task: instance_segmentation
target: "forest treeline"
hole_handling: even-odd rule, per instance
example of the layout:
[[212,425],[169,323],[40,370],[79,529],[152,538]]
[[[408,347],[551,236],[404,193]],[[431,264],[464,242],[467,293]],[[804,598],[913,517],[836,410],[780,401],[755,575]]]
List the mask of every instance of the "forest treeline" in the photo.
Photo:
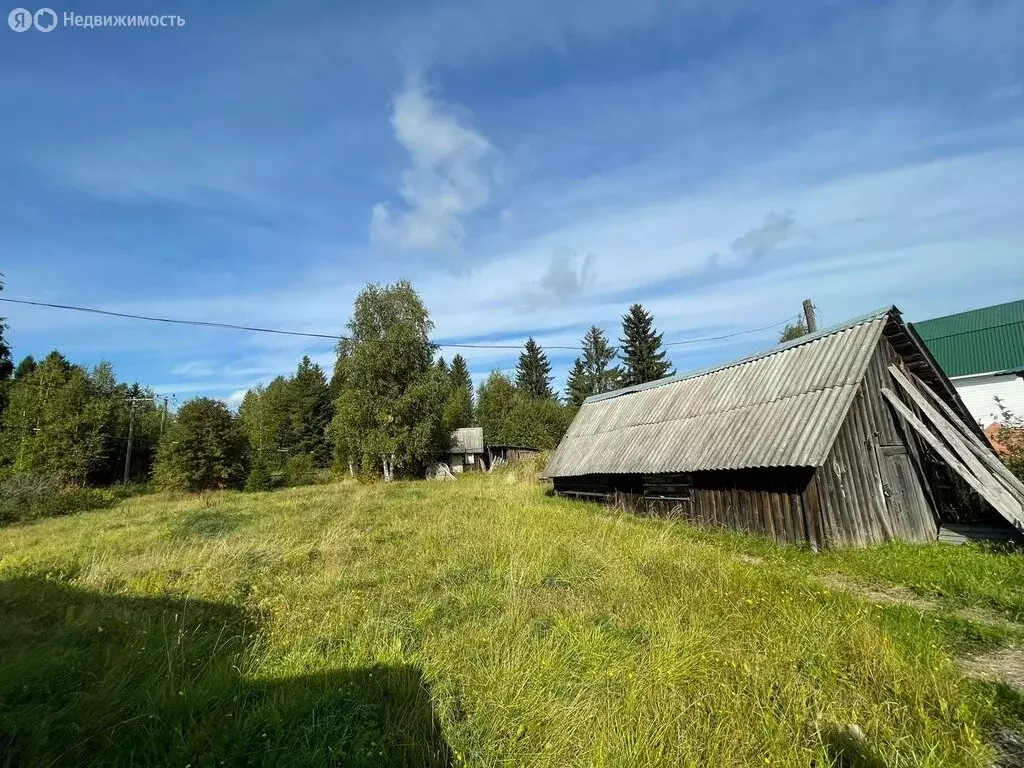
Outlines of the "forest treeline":
[[481,425],[487,442],[554,448],[585,398],[673,373],[651,314],[637,303],[623,316],[620,343],[615,346],[601,328],[588,329],[561,396],[554,391],[552,369],[547,354],[532,337],[526,341],[513,375],[495,370],[475,388],[462,353],[446,361],[430,338],[435,327],[419,295],[407,280],[388,285],[367,284],[357,298],[330,377],[308,357],[303,357],[294,373],[248,390],[236,414],[218,399],[194,398],[171,413],[153,391],[138,383],[118,382],[109,362],[88,370],[55,351],[38,361],[28,355],[16,365],[5,337],[6,322],[0,318],[0,522],[56,513],[107,500],[127,491],[99,492],[129,483],[152,483],[163,489],[194,491],[235,487],[261,491],[277,484],[306,484],[327,471],[384,477],[421,476],[425,465],[446,453],[454,429]]

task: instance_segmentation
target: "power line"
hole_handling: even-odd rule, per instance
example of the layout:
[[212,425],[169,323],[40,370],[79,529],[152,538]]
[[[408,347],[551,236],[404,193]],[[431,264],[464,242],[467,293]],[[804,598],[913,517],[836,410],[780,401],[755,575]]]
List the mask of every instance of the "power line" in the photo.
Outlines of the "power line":
[[[94,308],[0,297],[0,301],[9,303],[88,313],[121,318],[180,325],[184,325],[292,336],[340,341],[352,341],[349,336],[285,330],[218,322],[167,318],[109,311]],[[749,329],[723,335],[690,339],[664,343],[664,346],[674,346],[721,340],[761,331],[780,326],[792,321],[795,317],[789,317],[781,321],[757,328]],[[519,350],[523,345],[473,343],[434,343],[438,348],[496,349]],[[545,350],[581,351],[582,347],[574,346],[546,345]],[[371,340],[380,344],[386,340]]]
[[[159,400],[166,397],[177,401],[176,395],[153,394],[152,396],[140,397],[108,391],[87,388],[84,393],[90,397],[104,398],[128,401],[132,400],[143,401],[151,401],[155,404]],[[71,386],[71,382],[36,381],[28,379],[27,375],[7,380],[9,384],[20,386],[33,386],[54,391],[63,390]],[[118,386],[130,386],[123,384],[117,385]],[[88,377],[88,372],[83,370]]]
[[663,343],[663,346],[673,346],[696,343],[700,342],[721,340],[756,332],[766,330],[786,324],[798,318],[798,316],[793,316],[781,321],[758,328],[745,330],[723,335],[717,336]]
[[[83,430],[73,429],[55,429],[48,427],[33,427],[11,424],[4,424],[0,426],[0,432],[5,431],[19,432],[35,434],[44,434],[81,435],[83,431],[88,432],[95,430],[87,429]],[[108,441],[117,441],[121,443],[126,443],[128,439],[127,437],[104,433],[95,435],[98,439]],[[138,442],[144,442],[152,446],[158,445],[159,441],[145,436],[141,437],[137,436],[133,439]]]

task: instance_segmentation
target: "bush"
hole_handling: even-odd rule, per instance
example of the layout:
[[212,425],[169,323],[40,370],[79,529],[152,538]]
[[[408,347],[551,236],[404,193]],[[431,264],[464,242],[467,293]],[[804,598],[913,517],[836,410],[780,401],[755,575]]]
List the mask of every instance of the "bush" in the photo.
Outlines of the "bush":
[[114,489],[102,489],[64,486],[53,476],[33,474],[17,474],[0,482],[0,525],[33,520],[46,517],[60,516],[93,509],[108,507],[118,502],[126,494]]
[[245,484],[244,490],[247,492],[257,492],[270,490],[272,487],[272,480],[270,475],[265,466],[261,463],[257,463],[250,472]]
[[302,454],[291,457],[287,462],[284,471],[284,478],[286,486],[293,487],[313,484],[316,480],[316,474],[314,461],[312,456],[308,454]]

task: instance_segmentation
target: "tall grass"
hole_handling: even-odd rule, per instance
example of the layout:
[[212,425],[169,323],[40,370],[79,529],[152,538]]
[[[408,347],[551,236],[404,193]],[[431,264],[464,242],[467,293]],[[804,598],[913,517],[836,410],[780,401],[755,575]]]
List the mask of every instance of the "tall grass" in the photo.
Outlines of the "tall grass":
[[[960,638],[935,617],[878,606],[822,588],[812,575],[822,566],[805,554],[738,537],[550,497],[519,470],[494,476],[464,476],[454,483],[337,484],[266,493],[134,498],[113,509],[0,530],[0,744],[9,764],[40,763],[354,765],[694,766],[987,765],[992,755],[984,732],[994,712],[984,692],[961,679],[951,657]],[[872,561],[838,559],[829,566],[869,575]],[[755,549],[765,562],[736,556]]]

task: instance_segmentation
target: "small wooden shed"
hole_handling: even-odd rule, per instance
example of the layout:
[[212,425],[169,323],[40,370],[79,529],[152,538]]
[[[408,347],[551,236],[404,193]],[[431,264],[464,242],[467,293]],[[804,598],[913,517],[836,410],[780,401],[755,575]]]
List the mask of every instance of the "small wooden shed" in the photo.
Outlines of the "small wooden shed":
[[479,427],[468,427],[455,430],[452,434],[448,457],[448,463],[454,473],[460,473],[464,471],[486,471],[487,467],[484,458],[483,428]]
[[985,500],[976,522],[1011,534],[1024,529],[1024,487],[998,462],[973,419],[917,334],[903,321],[898,308],[890,307],[718,367],[675,376],[587,398],[545,469],[557,494],[615,503],[637,511],[685,517],[703,523],[762,533],[786,542],[808,542],[813,549],[877,543],[895,539],[921,542],[935,540],[941,523],[958,520],[952,477],[958,475]]
[[487,443],[486,448],[488,466],[491,466],[496,461],[509,463],[518,461],[539,454],[540,450],[537,447],[518,444],[493,444]]

